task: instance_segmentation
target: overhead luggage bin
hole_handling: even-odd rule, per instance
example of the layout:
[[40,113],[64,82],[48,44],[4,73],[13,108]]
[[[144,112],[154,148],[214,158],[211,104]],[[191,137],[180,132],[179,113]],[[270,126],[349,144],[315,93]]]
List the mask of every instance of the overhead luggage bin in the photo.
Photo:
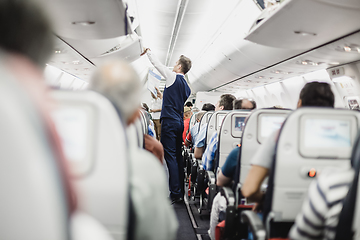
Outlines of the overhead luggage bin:
[[77,39],[106,39],[113,38],[129,34],[131,32],[130,25],[130,21],[126,13],[125,7],[122,1],[104,0],[100,1],[94,0],[37,0],[44,6],[45,6],[49,16],[51,16],[54,24],[56,34],[62,37]]
[[360,2],[355,0],[346,0],[342,1],[328,0],[304,0],[300,1],[294,0],[289,0],[284,2],[268,17],[264,19],[252,28],[249,34],[245,39],[259,44],[278,48],[297,49],[311,49],[360,30]]

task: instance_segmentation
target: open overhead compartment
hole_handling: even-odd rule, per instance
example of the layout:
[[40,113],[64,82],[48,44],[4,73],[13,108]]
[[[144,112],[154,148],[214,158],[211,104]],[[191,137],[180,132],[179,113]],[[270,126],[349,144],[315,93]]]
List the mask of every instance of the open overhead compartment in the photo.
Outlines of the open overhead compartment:
[[49,64],[77,77],[82,79],[87,80],[97,65],[110,58],[121,59],[130,62],[134,61],[139,58],[142,50],[141,38],[136,34],[134,30],[138,25],[138,21],[134,21],[134,18],[127,13],[128,10],[123,1],[103,0],[99,1],[95,0],[37,0],[46,10],[54,25],[54,32],[56,36],[56,47],[52,58]]
[[250,33],[245,39],[258,44],[279,48],[294,49],[311,49],[352,33],[360,29],[360,1],[356,0],[343,0],[339,1],[333,0],[286,0],[266,18],[261,21],[251,29]]

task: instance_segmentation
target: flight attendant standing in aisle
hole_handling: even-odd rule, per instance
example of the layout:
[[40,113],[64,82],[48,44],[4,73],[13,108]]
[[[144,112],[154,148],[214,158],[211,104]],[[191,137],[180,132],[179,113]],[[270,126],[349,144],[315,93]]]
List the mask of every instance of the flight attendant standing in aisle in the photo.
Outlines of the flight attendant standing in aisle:
[[184,192],[184,165],[181,152],[182,140],[182,135],[184,128],[183,116],[184,104],[190,95],[191,91],[185,79],[185,74],[191,69],[191,60],[185,56],[181,55],[179,59],[176,63],[172,71],[162,64],[147,47],[142,54],[143,55],[147,53],[149,60],[165,79],[166,83],[163,94],[163,102],[160,119],[161,123],[161,142],[164,148],[165,158],[169,173],[169,181],[170,197],[172,201],[172,204],[184,201],[183,200]]

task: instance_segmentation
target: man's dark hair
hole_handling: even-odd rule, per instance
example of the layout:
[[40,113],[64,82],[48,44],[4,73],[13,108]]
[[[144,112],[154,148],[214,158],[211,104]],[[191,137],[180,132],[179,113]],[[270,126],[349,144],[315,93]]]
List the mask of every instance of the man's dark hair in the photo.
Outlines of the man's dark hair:
[[205,103],[202,108],[201,110],[204,111],[214,111],[215,110],[215,106],[213,104],[209,103]]
[[194,105],[189,101],[185,103],[185,106],[190,107],[192,107]]
[[224,107],[223,110],[232,110],[233,108],[233,101],[237,98],[231,94],[224,94],[220,96],[219,106],[223,106]]
[[192,64],[191,60],[183,55],[181,55],[178,61],[179,61],[179,62],[181,66],[182,71],[185,75],[191,68]]
[[233,109],[235,110],[240,109],[244,109],[242,105],[242,104],[244,100],[248,100],[252,105],[252,108],[247,108],[245,109],[252,110],[256,108],[256,104],[254,100],[250,100],[245,98],[240,98],[242,99],[235,99],[233,102]]
[[256,101],[254,100],[250,100],[251,104],[252,102],[253,108],[254,109],[258,108],[257,107]]
[[306,84],[300,92],[301,106],[311,106],[330,107],[334,107],[334,95],[329,84],[327,83],[313,82],[311,82]]
[[43,67],[50,56],[53,49],[53,42],[54,36],[47,17],[42,9],[32,1],[28,0],[0,0],[0,47],[6,51],[20,54],[25,56],[39,66]]
[[146,103],[142,103],[142,107],[148,112],[149,112],[149,108],[147,104]]

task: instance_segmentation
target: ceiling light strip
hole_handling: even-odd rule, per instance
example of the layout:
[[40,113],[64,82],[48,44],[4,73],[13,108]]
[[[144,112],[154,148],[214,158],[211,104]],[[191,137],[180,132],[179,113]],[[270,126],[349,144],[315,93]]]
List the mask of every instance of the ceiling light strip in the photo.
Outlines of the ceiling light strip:
[[179,4],[178,5],[175,19],[171,37],[166,59],[165,64],[167,66],[169,66],[169,63],[173,54],[174,49],[178,35],[180,29],[185,13],[189,0],[179,0]]

